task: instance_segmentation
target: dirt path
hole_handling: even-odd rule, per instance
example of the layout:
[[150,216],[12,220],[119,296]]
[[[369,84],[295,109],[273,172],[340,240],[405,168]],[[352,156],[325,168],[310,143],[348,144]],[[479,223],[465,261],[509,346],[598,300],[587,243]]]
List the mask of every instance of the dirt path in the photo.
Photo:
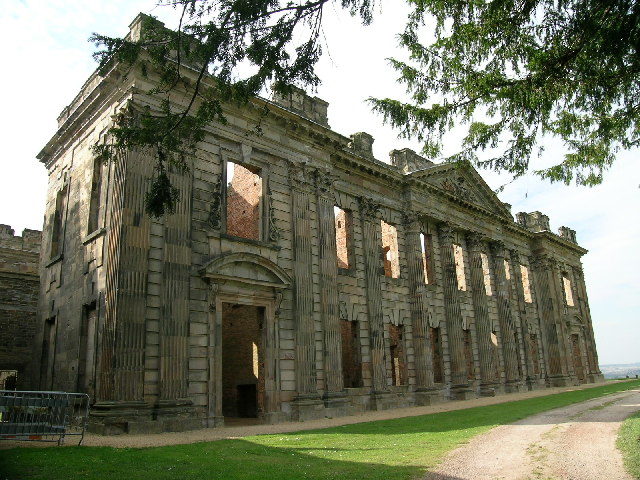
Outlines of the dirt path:
[[636,411],[640,410],[640,390],[632,390],[541,413],[510,425],[501,426],[474,438],[468,444],[451,452],[436,471],[427,475],[426,480],[552,480],[634,480],[623,468],[622,456],[615,446],[617,432],[623,420]]

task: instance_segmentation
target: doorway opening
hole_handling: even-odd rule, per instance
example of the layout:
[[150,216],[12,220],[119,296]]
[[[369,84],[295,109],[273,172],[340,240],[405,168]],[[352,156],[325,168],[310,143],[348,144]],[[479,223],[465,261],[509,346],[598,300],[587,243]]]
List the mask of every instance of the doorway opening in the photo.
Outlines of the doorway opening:
[[222,312],[222,410],[226,424],[236,422],[247,423],[247,419],[258,419],[264,413],[265,399],[264,352],[262,334],[264,315],[264,308],[250,305],[223,303]]
[[584,382],[585,378],[580,345],[580,338],[578,334],[572,334],[571,336],[573,356],[574,362],[574,369],[577,376],[580,382]]

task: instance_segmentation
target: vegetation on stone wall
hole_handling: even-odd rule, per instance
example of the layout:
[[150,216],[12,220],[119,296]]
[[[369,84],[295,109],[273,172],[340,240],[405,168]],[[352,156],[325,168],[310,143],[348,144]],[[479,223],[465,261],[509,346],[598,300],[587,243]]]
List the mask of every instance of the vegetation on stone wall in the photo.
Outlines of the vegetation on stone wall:
[[[411,12],[398,43],[410,53],[410,61],[389,60],[410,96],[409,103],[389,98],[370,98],[371,106],[405,137],[422,141],[424,155],[440,157],[443,135],[455,126],[465,125],[468,130],[459,152],[445,160],[466,162],[520,176],[530,169],[529,159],[541,152],[540,141],[547,134],[561,139],[569,151],[556,165],[534,172],[548,180],[587,185],[599,184],[619,148],[633,148],[640,142],[640,81],[639,31],[640,27],[640,3],[636,0],[525,0],[519,1],[485,0],[473,1],[407,0]],[[290,94],[292,85],[313,88],[320,83],[314,68],[322,53],[320,30],[324,9],[330,2],[359,15],[366,26],[372,20],[374,0],[253,0],[176,0],[168,3],[181,12],[178,28],[174,32],[147,18],[140,39],[118,39],[96,34],[92,38],[101,48],[95,55],[104,70],[114,59],[139,67],[145,75],[152,68],[159,73],[160,82],[152,91],[162,102],[162,111],[138,110],[134,120],[124,119],[112,129],[110,142],[96,146],[97,154],[109,160],[124,148],[151,148],[157,159],[156,177],[147,199],[147,212],[157,216],[173,209],[178,196],[167,177],[167,163],[185,169],[185,158],[202,136],[202,127],[212,121],[225,122],[223,103],[245,104],[269,84],[280,94]],[[192,92],[186,108],[174,109],[167,96],[178,87]],[[187,64],[198,72],[195,82],[187,79],[184,68]],[[209,73],[218,81],[206,86],[202,79]],[[489,158],[480,158],[479,151],[489,150]],[[435,32],[426,27],[434,20]]]

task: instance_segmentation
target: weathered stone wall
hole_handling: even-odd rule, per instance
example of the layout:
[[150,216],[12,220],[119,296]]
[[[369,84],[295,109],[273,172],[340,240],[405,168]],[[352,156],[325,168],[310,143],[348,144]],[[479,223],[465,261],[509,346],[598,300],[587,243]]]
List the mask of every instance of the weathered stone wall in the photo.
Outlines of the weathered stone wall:
[[33,341],[36,331],[36,314],[39,285],[38,266],[41,237],[41,231],[24,229],[21,236],[14,235],[14,231],[9,225],[0,225],[0,370],[14,370],[18,371],[17,387],[21,388],[30,382],[26,377],[28,364],[32,361]]

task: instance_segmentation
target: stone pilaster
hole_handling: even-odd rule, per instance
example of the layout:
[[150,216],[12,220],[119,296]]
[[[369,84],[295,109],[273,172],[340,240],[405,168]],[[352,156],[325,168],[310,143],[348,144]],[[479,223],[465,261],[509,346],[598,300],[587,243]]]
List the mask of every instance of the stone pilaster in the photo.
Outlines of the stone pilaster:
[[464,347],[463,322],[459,299],[454,253],[453,250],[454,232],[451,226],[447,224],[440,224],[438,230],[443,276],[443,283],[445,310],[445,318],[447,329],[448,346],[451,366],[451,397],[456,398],[466,398],[470,396],[471,392],[468,380]]
[[334,209],[335,201],[333,186],[334,179],[329,172],[318,172],[316,181],[317,191],[318,243],[318,249],[320,273],[320,292],[324,348],[325,405],[333,407],[339,397],[344,397],[344,389],[342,371],[341,342],[341,335],[339,315],[339,302],[337,284],[337,277],[338,273],[337,260],[335,221]]
[[563,369],[560,345],[561,337],[561,331],[558,326],[559,321],[557,318],[559,314],[558,310],[559,306],[553,290],[554,282],[553,263],[555,262],[551,257],[544,255],[538,255],[533,260],[531,264],[536,286],[538,306],[538,311],[540,315],[542,330],[544,334],[541,339],[544,350],[549,384],[553,386],[564,386],[568,384],[566,375]]
[[589,364],[589,371],[590,381],[600,381],[604,378],[599,368],[599,364],[594,334],[593,330],[592,321],[584,277],[584,273],[582,267],[574,267],[574,276],[578,292],[578,297],[579,307],[584,325],[585,335]]
[[496,369],[494,353],[494,347],[491,341],[492,325],[488,310],[487,296],[484,283],[484,274],[482,260],[482,256],[484,243],[481,235],[477,233],[469,233],[467,237],[467,245],[469,249],[471,284],[471,289],[477,335],[480,370],[480,394],[484,396],[495,396],[496,376]]
[[314,191],[313,180],[313,171],[305,165],[292,164],[290,169],[291,194],[293,226],[293,256],[295,317],[296,353],[296,386],[299,400],[318,398],[315,359],[315,329],[313,313],[312,244],[313,239],[311,221],[312,195]]
[[433,366],[433,359],[429,334],[427,298],[427,288],[425,280],[425,271],[423,263],[422,248],[420,244],[421,224],[417,215],[408,213],[405,217],[407,254],[409,283],[411,295],[410,299],[415,368],[416,390],[416,403],[422,405],[431,404],[437,397],[437,391],[434,387]]
[[492,252],[496,284],[496,296],[501,334],[500,342],[502,347],[505,370],[505,387],[507,392],[517,390],[517,386],[519,382],[518,359],[518,355],[516,337],[516,325],[512,313],[508,281],[506,277],[505,261],[506,251],[503,243],[499,242],[492,242]]
[[382,292],[380,276],[381,258],[380,215],[379,206],[370,199],[361,196],[360,201],[360,213],[362,221],[363,247],[365,262],[365,271],[367,308],[370,336],[371,365],[373,388],[374,393],[387,391],[385,360],[384,325],[383,321]]
[[531,389],[537,383],[537,379],[534,374],[533,360],[528,347],[528,341],[530,337],[530,332],[526,317],[526,306],[524,296],[524,290],[520,259],[519,253],[515,250],[511,250],[511,259],[513,284],[519,320],[518,325],[518,338],[521,340],[519,346],[523,361],[522,370],[527,386]]

